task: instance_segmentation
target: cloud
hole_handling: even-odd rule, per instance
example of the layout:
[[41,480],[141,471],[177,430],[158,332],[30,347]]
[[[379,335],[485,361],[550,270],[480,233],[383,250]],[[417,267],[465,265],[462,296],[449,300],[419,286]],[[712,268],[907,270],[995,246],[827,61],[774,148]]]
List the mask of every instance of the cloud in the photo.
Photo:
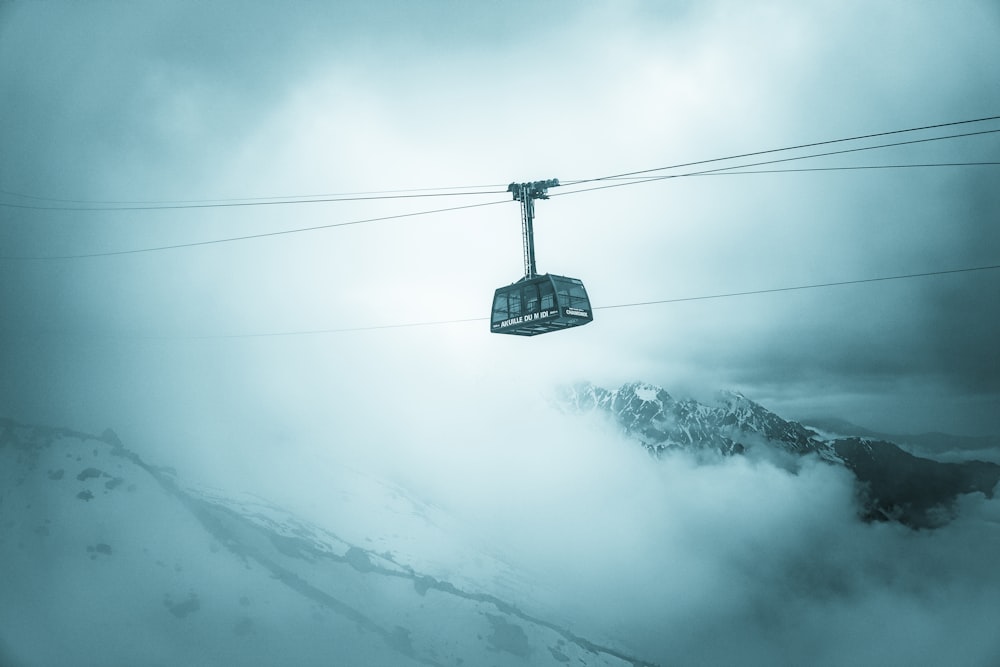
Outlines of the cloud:
[[[377,4],[241,8],[237,18],[226,4],[200,9],[181,2],[142,8],[16,6],[6,12],[3,84],[13,128],[5,136],[4,189],[62,198],[163,200],[594,176],[991,113],[996,14],[988,3],[967,3],[962,11],[775,2],[751,7],[712,5],[547,6],[522,23],[511,8],[410,9]],[[584,277],[599,306],[989,263],[995,201],[988,172],[910,171],[695,178],[564,197],[539,204],[537,238],[540,268]],[[4,263],[4,308],[24,336],[53,327],[74,334],[81,327],[188,333],[309,329],[480,315],[493,288],[516,278],[520,269],[516,209],[512,206],[134,258],[41,265]],[[905,386],[917,385],[938,396],[994,393],[989,358],[997,317],[974,296],[989,292],[991,276],[972,275],[601,312],[594,328],[565,343],[579,360],[600,353],[608,363],[580,362],[578,372],[619,383],[650,371],[664,384],[740,385],[752,393],[783,385],[796,395],[866,395],[870,386],[892,387],[882,406],[904,405],[907,419],[919,419],[919,397],[906,397]],[[291,228],[414,210],[411,204],[85,215],[4,210],[3,245],[24,254],[123,249]],[[900,161],[989,159],[996,140],[984,137],[896,150],[888,157]],[[821,164],[853,164],[882,156],[872,152]],[[996,426],[980,415],[975,432]],[[949,421],[961,425],[974,409]]]
[[[1000,654],[989,625],[990,611],[1000,587],[990,556],[1000,545],[997,501],[975,493],[962,499],[957,520],[935,531],[914,531],[895,524],[861,523],[852,476],[844,469],[806,458],[796,472],[763,458],[737,456],[706,464],[680,453],[655,461],[599,418],[564,416],[523,396],[491,401],[489,411],[475,398],[453,399],[433,409],[431,397],[418,398],[406,417],[351,445],[364,450],[362,468],[390,478],[421,504],[448,518],[451,536],[510,567],[533,593],[519,603],[532,612],[539,609],[594,640],[617,642],[658,664],[938,664],[951,661],[988,664]],[[417,548],[431,550],[455,577],[475,565],[452,561],[429,543]],[[499,585],[482,578],[477,585]]]
[[[1000,588],[991,558],[1000,544],[998,501],[975,494],[961,498],[956,520],[937,530],[916,531],[894,524],[862,523],[850,472],[808,457],[795,467],[763,456],[738,456],[707,463],[679,453],[656,461],[597,416],[569,416],[553,410],[531,391],[497,397],[489,388],[466,385],[461,392],[413,392],[410,386],[387,384],[340,404],[325,437],[315,433],[258,434],[260,445],[247,441],[253,460],[213,469],[217,484],[259,488],[262,495],[307,511],[326,525],[361,525],[368,536],[407,535],[406,549],[448,574],[493,593],[516,591],[518,606],[556,621],[595,641],[611,641],[660,664],[937,664],[954,661],[988,665],[1000,652],[989,626],[990,612]],[[327,483],[343,465],[389,485],[415,505],[414,517],[429,518],[442,535],[388,523],[380,504],[351,505],[348,517],[333,499],[346,489]],[[483,575],[483,562],[467,559],[474,552],[504,566],[506,574],[495,580]],[[372,398],[386,409],[372,412]]]
[[[985,273],[598,312],[592,326],[526,341],[488,335],[484,323],[289,338],[199,339],[199,335],[296,331],[484,316],[494,287],[516,280],[521,271],[517,208],[510,205],[190,250],[81,261],[0,264],[0,413],[97,432],[111,425],[143,455],[199,477],[257,486],[302,505],[318,500],[323,464],[354,465],[393,478],[456,513],[467,536],[501,550],[539,580],[540,594],[585,626],[612,629],[665,662],[812,663],[983,662],[997,656],[984,623],[998,588],[982,554],[996,553],[994,500],[969,498],[959,521],[931,534],[857,523],[849,478],[818,463],[793,474],[765,462],[734,458],[705,468],[679,457],[654,465],[604,428],[552,416],[535,404],[546,388],[565,381],[655,380],[681,395],[734,387],[790,418],[830,413],[881,430],[997,431],[995,276]],[[1,190],[64,199],[159,201],[584,178],[995,113],[999,57],[994,4],[968,1],[959,8],[833,3],[635,3],[624,5],[400,6],[377,3],[281,6],[13,3],[0,10]],[[992,167],[685,178],[540,201],[536,239],[540,269],[584,278],[595,304],[603,306],[995,263],[997,198]],[[0,208],[0,247],[13,254],[56,254],[134,248],[304,227],[417,210],[417,205],[385,203],[218,211],[78,214]],[[811,162],[822,166],[995,159],[996,138],[986,136]]]

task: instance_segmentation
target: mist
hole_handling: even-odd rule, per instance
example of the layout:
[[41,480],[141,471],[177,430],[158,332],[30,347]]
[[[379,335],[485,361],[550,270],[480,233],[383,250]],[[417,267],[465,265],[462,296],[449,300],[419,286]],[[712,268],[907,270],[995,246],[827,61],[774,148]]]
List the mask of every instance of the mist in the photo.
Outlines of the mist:
[[[294,396],[294,406],[268,405],[241,419],[219,417],[229,431],[224,435],[205,430],[174,442],[206,444],[201,453],[156,451],[166,464],[181,463],[180,474],[219,489],[256,493],[342,535],[371,539],[431,572],[502,597],[517,591],[517,604],[530,613],[541,613],[589,638],[613,643],[655,664],[992,664],[1000,655],[991,619],[1000,591],[994,560],[1000,546],[1000,504],[977,493],[961,498],[956,519],[937,530],[916,531],[894,523],[862,523],[856,483],[848,471],[810,457],[793,465],[752,455],[711,459],[679,453],[656,460],[600,416],[568,415],[554,408],[541,388],[525,381],[524,390],[497,397],[494,388],[468,382],[450,392],[425,392],[390,376],[344,391],[337,403],[325,405],[322,420],[311,424],[307,397]],[[282,429],[274,415],[292,415]]]
[[[857,3],[655,3],[530,6],[531,21],[516,20],[528,6],[403,8],[380,3],[296,4],[289,7],[169,4],[5,3],[0,19],[4,105],[0,276],[5,368],[24,370],[2,384],[9,410],[27,419],[61,393],[86,394],[82,364],[118,368],[117,355],[197,355],[201,337],[286,333],[483,317],[493,289],[520,277],[518,214],[508,195],[448,199],[444,204],[489,203],[481,208],[155,252],[60,260],[10,259],[125,251],[278,232],[443,208],[441,200],[395,200],[202,209],[65,211],[52,208],[130,203],[195,202],[484,184],[502,192],[510,181],[587,178],[824,140],[995,115],[999,19],[994,3],[969,1],[950,9]],[[535,234],[540,270],[583,277],[597,307],[996,264],[994,166],[681,178],[540,201]],[[614,385],[638,377],[701,391],[736,386],[794,416],[836,416],[888,432],[997,433],[996,310],[981,297],[996,291],[996,271],[777,294],[598,311],[600,322],[556,346],[573,361],[558,374]],[[996,160],[995,133],[788,164],[825,167]],[[456,324],[437,330],[446,353],[522,354],[499,340],[487,345],[476,325]],[[373,345],[352,359],[376,356],[380,345],[417,349],[426,339],[360,334],[327,337],[326,347]],[[263,356],[294,355],[302,335],[262,349]],[[247,388],[242,382],[223,391],[232,396]],[[252,391],[269,382],[258,372]],[[316,367],[304,354],[295,364]]]
[[[191,468],[222,488],[250,489],[342,534],[367,536],[452,581],[473,581],[478,589],[501,596],[517,590],[519,607],[569,626],[584,637],[611,642],[655,664],[992,664],[1000,655],[991,620],[1000,592],[994,561],[1000,547],[1000,504],[977,493],[962,498],[954,521],[936,530],[916,531],[894,523],[862,523],[855,479],[844,469],[810,458],[793,468],[752,455],[705,460],[681,453],[656,460],[598,416],[565,415],[529,392],[484,402],[474,387],[443,397],[415,394],[386,384],[377,394],[391,413],[361,413],[348,398],[326,433],[242,433],[236,438],[248,448],[238,459],[216,463],[208,453]],[[345,492],[370,501],[344,504]],[[482,576],[491,568],[506,574],[493,580]]]
[[[1000,601],[998,501],[975,493],[961,498],[955,520],[933,531],[859,520],[858,490],[850,473],[811,458],[794,466],[754,455],[704,461],[679,453],[656,460],[597,416],[566,415],[549,404],[554,387],[582,380],[610,386],[633,380],[654,381],[681,398],[737,388],[787,419],[837,417],[886,433],[1000,434],[998,270],[722,299],[709,295],[994,265],[1000,244],[995,166],[686,177],[551,198],[536,204],[539,269],[584,278],[596,311],[592,325],[532,339],[490,335],[486,321],[493,290],[520,278],[520,220],[505,184],[549,178],[571,181],[860,135],[998,115],[1000,107],[1000,12],[994,2],[969,0],[942,6],[858,2],[550,3],[317,4],[0,2],[0,417],[98,434],[110,427],[132,451],[195,485],[258,495],[359,542],[369,538],[435,574],[481,587],[658,664],[996,664],[1000,659],[992,618]],[[819,168],[997,161],[996,119],[967,129],[993,133],[789,164]],[[278,204],[301,195],[392,192],[474,185],[494,194],[471,197]],[[161,205],[263,201],[268,205],[145,210]],[[940,458],[1000,460],[995,450],[938,453]],[[697,300],[634,307],[629,304],[691,297]],[[479,208],[423,213],[474,202]]]

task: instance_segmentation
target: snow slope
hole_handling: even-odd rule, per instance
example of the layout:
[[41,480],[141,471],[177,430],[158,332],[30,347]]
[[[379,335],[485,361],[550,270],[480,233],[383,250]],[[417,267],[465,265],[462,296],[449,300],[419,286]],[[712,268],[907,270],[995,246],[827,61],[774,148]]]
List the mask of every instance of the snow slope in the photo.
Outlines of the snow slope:
[[[402,533],[373,533],[360,542],[304,521],[261,499],[189,488],[170,470],[149,465],[120,443],[110,430],[100,436],[0,421],[0,565],[5,573],[0,606],[0,665],[119,665],[622,665],[645,664],[606,641],[588,639],[546,618],[536,609],[524,610],[496,593],[507,591],[522,605],[533,597],[503,565],[483,554],[460,556],[474,565],[451,579],[433,558],[423,560]],[[366,484],[360,502],[371,504],[373,494],[412,531],[438,531],[425,508],[417,507],[391,487]],[[341,497],[346,505],[359,498],[348,489]]]

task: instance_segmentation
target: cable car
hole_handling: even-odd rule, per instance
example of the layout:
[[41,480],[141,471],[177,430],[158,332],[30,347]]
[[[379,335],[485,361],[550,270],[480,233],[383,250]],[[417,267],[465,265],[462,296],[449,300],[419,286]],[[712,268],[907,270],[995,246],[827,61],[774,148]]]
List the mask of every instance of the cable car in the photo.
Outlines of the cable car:
[[544,273],[531,278],[524,278],[508,286],[499,288],[495,291],[491,319],[491,332],[528,336],[556,331],[589,323],[593,320],[591,305],[584,285],[580,279]]
[[510,285],[498,288],[494,295],[490,321],[491,332],[525,336],[532,336],[561,330],[586,324],[593,320],[592,308],[584,285],[580,279],[550,274],[536,274],[533,237],[534,198],[547,199],[546,188],[560,185],[557,179],[527,183],[511,183],[508,188],[516,200],[521,202],[523,230],[525,273],[524,277]]

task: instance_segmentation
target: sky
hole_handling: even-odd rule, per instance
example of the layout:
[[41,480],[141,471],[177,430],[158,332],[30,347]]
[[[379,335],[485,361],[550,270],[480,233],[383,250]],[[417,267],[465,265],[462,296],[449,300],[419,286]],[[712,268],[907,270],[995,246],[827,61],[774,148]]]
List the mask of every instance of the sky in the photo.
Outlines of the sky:
[[[753,296],[601,310],[616,305],[992,265],[998,260],[996,166],[689,177],[567,195],[566,185],[535,206],[538,270],[582,277],[598,310],[592,326],[526,341],[486,335],[485,323],[246,340],[212,336],[309,331],[486,317],[493,290],[522,276],[518,206],[504,193],[505,183],[558,178],[562,183],[778,148],[999,115],[1000,13],[995,3],[814,2],[584,3],[227,3],[7,2],[0,5],[0,78],[2,125],[0,259],[5,411],[22,419],[83,425],[124,424],[122,413],[156,412],[186,400],[212,416],[223,401],[244,412],[300,392],[327,402],[344,390],[331,377],[365,385],[392,382],[441,389],[484,382],[501,390],[544,391],[552,384],[583,379],[610,387],[639,378],[683,396],[736,388],[789,418],[834,416],[888,432],[941,431],[971,435],[1000,433],[997,290],[1000,271],[988,271]],[[24,208],[110,206],[107,202],[189,202],[490,184],[491,195],[205,209],[65,211]],[[1000,137],[982,135],[770,165],[777,168],[996,161]],[[490,204],[477,208],[192,248],[79,259],[8,259],[113,252],[312,227],[465,204]],[[765,156],[774,158],[1000,128],[994,121]]]
[[[1000,115],[1000,7],[994,2],[342,2],[20,2],[0,4],[0,416],[98,433],[109,426],[150,462],[177,466],[192,480],[250,486],[302,509],[317,500],[327,459],[385,473],[460,514],[465,531],[490,516],[477,535],[561,591],[591,581],[573,600],[610,600],[617,551],[595,537],[591,525],[616,526],[645,584],[669,561],[677,567],[653,588],[686,603],[670,607],[672,658],[717,658],[704,628],[732,623],[748,662],[771,663],[778,650],[835,664],[849,636],[854,662],[877,664],[897,641],[871,642],[876,624],[894,618],[888,639],[913,641],[905,658],[947,657],[947,636],[962,636],[971,661],[997,655],[983,622],[995,606],[996,501],[966,498],[963,518],[931,536],[856,522],[849,482],[823,466],[794,475],[743,459],[703,470],[680,459],[656,469],[609,453],[619,439],[583,436],[546,412],[545,398],[556,385],[583,380],[611,388],[633,380],[652,382],[683,398],[734,388],[786,418],[836,417],[887,433],[1000,434],[1000,269],[624,308],[628,304],[998,265],[1000,198],[996,165],[689,176],[584,192],[567,184],[536,204],[535,237],[539,271],[583,278],[596,309],[592,325],[530,339],[489,334],[487,321],[493,290],[522,277],[520,213],[505,184],[555,178],[564,183],[768,150]],[[1000,161],[1000,121],[994,120],[717,163],[723,166],[978,131],[993,133],[767,165],[771,169]],[[485,195],[284,204],[277,197],[468,187]],[[649,656],[664,653],[652,628],[631,638]],[[594,554],[567,571],[558,549]],[[177,208],[182,203],[252,201],[267,205]],[[639,624],[650,607],[635,605],[620,618]],[[644,591],[630,583],[619,596],[626,606]],[[565,542],[545,534],[549,525],[562,526]]]

